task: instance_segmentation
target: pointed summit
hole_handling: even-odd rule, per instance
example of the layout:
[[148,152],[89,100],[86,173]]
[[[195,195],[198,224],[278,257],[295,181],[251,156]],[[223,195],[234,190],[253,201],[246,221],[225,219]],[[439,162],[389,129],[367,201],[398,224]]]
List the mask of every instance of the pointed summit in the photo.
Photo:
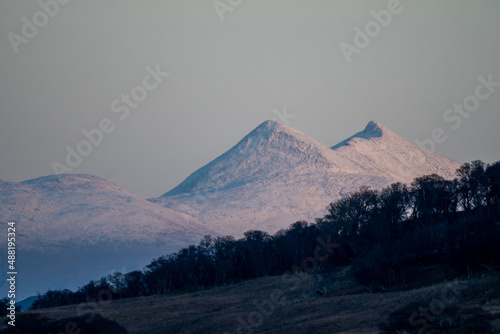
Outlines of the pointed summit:
[[259,132],[267,132],[282,131],[288,129],[293,130],[295,130],[281,122],[274,120],[266,120],[254,129],[254,131]]
[[280,135],[294,135],[301,134],[300,132],[280,122],[271,120],[267,120],[258,126],[239,142],[245,142],[251,140],[264,140],[268,141],[277,139]]
[[370,121],[365,128],[361,133],[363,133],[368,136],[375,137],[381,137],[383,134],[387,129],[379,123],[378,123],[374,121]]
[[416,177],[435,173],[449,179],[455,177],[455,171],[459,166],[459,164],[445,157],[423,149],[401,137],[389,129],[378,123],[370,121],[363,131],[359,132],[336,145],[330,148],[338,155],[353,160],[360,166],[365,169],[369,169],[371,173],[391,179],[400,182],[409,183]]
[[258,126],[240,141],[237,145],[251,141],[259,141],[260,144],[264,144],[265,142],[280,141],[285,141],[293,139],[305,141],[311,140],[312,138],[293,128],[278,121],[271,120],[267,120]]
[[360,138],[368,140],[373,138],[377,138],[381,137],[385,135],[393,134],[394,133],[379,123],[372,121],[370,121],[367,125],[364,130],[359,132],[330,148],[334,150],[340,147],[348,145],[354,138]]
[[317,166],[324,168],[332,167],[333,153],[330,149],[321,143],[297,130],[277,121],[265,121],[246,136],[230,150],[192,174],[181,184],[162,196],[163,197],[195,191],[200,192],[210,192],[221,188],[229,188],[257,181],[269,180],[283,177],[300,165],[304,171],[308,168],[318,168]]

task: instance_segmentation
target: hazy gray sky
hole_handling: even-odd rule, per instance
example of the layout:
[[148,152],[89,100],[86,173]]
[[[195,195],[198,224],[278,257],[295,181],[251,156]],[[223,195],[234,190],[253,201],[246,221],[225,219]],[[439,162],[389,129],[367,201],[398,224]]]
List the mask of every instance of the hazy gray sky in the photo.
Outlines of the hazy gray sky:
[[[378,121],[410,141],[429,138],[434,128],[442,128],[448,139],[436,145],[436,152],[462,162],[480,159],[489,162],[500,160],[500,87],[479,87],[481,99],[473,98],[480,83],[478,76],[500,83],[500,0],[472,1],[400,0],[365,1],[345,0],[219,0],[217,13],[213,0],[139,1],[72,1],[54,7],[54,0],[44,0],[47,15],[37,1],[2,0],[0,6],[0,179],[19,181],[55,173],[51,165],[55,161],[65,164],[67,145],[76,150],[78,143],[86,139],[82,131],[98,128],[102,119],[109,119],[114,130],[102,139],[72,172],[93,174],[110,180],[143,197],[159,196],[175,186],[191,173],[224,152],[262,122],[275,116],[274,109],[296,115],[289,125],[331,146],[360,130],[371,120]],[[355,47],[355,26],[364,31],[368,23],[370,43],[358,48],[348,62],[340,46],[343,41]],[[465,99],[474,110],[466,120],[458,112],[444,113],[455,104],[463,104]],[[387,10],[388,5],[392,11],[390,23],[375,23],[372,11]],[[121,98],[132,93],[141,101],[132,110]],[[170,74],[156,81],[147,74],[157,69]],[[442,115],[455,118],[446,122]]]

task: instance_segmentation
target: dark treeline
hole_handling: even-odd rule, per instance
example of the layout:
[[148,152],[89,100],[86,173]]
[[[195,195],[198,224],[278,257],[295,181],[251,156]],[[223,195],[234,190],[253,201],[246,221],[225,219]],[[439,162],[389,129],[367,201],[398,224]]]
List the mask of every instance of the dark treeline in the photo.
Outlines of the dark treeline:
[[[453,180],[446,180],[436,174],[416,178],[411,185],[394,184],[378,192],[365,187],[329,205],[327,214],[312,224],[302,221],[292,224],[289,228],[270,235],[261,231],[247,231],[240,240],[230,236],[214,237],[206,236],[200,243],[154,260],[141,271],[126,273],[116,273],[91,282],[74,292],[67,290],[59,291],[49,290],[34,303],[33,308],[44,308],[93,301],[189,291],[226,285],[263,276],[304,271],[325,274],[344,266],[350,266],[350,273],[356,281],[371,290],[405,287],[410,280],[415,280],[424,268],[434,267],[445,268],[449,275],[471,277],[475,272],[491,270],[500,264],[500,162],[488,166],[479,160],[462,165],[457,171],[457,177]],[[330,256],[320,256],[319,265],[310,268],[303,264],[305,259],[318,253],[318,240],[336,245]]]

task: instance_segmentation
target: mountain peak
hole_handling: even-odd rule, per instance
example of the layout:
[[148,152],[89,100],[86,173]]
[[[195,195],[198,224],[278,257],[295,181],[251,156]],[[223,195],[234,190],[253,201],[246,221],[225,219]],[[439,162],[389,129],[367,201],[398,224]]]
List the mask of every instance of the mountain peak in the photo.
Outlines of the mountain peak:
[[251,132],[247,136],[247,138],[256,137],[264,138],[265,137],[272,137],[277,134],[282,133],[289,135],[299,136],[304,134],[299,131],[285,124],[278,121],[271,120],[267,120],[262,123],[258,126]]
[[381,124],[374,121],[370,121],[362,132],[369,135],[372,135],[372,137],[381,137],[385,129]]
[[266,120],[258,126],[257,125],[256,129],[265,128],[275,128],[281,126],[279,125],[284,125],[284,124],[278,121],[272,120]]
[[340,143],[332,149],[301,132],[277,121],[266,121],[258,126],[231,149],[195,172],[175,188],[162,196],[151,201],[172,209],[186,213],[227,234],[239,235],[250,229],[259,229],[272,233],[298,220],[311,220],[324,214],[327,204],[367,184],[377,190],[396,182],[410,183],[414,177],[435,173],[448,178],[458,167],[456,163],[443,157],[424,151],[373,120],[360,132]]
[[277,121],[268,120],[258,126],[228,151],[192,174],[182,183],[167,193],[162,197],[183,193],[189,193],[194,191],[209,192],[215,189],[234,187],[260,180],[274,179],[279,176],[283,177],[298,165],[310,168],[319,165],[332,165],[332,151],[327,147],[316,140],[289,126]]
[[373,138],[377,138],[389,135],[392,131],[388,129],[379,123],[374,121],[370,121],[366,126],[364,130],[357,133],[350,137],[331,147],[334,150],[340,147],[349,145],[352,140],[356,138],[362,138],[368,140]]

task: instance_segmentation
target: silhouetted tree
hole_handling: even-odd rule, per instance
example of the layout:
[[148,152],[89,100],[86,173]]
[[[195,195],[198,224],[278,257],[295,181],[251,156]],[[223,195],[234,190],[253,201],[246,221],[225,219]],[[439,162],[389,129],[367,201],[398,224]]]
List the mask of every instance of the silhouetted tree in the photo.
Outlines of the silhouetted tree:
[[488,194],[488,202],[491,207],[489,213],[490,218],[498,220],[500,217],[500,162],[497,162],[487,167],[486,171],[486,175],[488,180],[489,185]]
[[470,163],[465,163],[457,170],[458,182],[458,190],[459,188],[458,196],[460,203],[466,213],[470,213],[474,209],[478,209],[485,204],[487,192],[487,179],[485,171],[487,166],[481,161],[477,160]]
[[413,218],[419,219],[425,223],[430,223],[436,215],[444,215],[455,212],[456,199],[454,193],[454,185],[453,181],[449,181],[436,174],[433,174],[416,178],[412,183],[412,194],[413,204],[412,208],[413,212]]
[[331,204],[327,207],[328,213],[322,218],[318,220],[320,227],[333,235],[348,237],[357,235],[359,231],[369,220],[376,206],[377,193],[367,187],[363,187],[359,191],[351,193],[349,196],[344,197],[337,201]]
[[74,292],[49,290],[35,301],[35,308],[55,307],[70,304],[102,300],[103,295],[107,298],[126,298],[143,295],[162,294],[203,289],[207,287],[231,284],[244,280],[270,275],[304,271],[303,261],[309,257],[317,256],[317,247],[326,240],[331,244],[337,245],[325,260],[320,261],[314,271],[324,273],[338,266],[351,265],[352,276],[370,290],[385,289],[391,285],[405,286],[407,281],[418,276],[419,269],[434,265],[452,268],[457,275],[464,274],[470,276],[479,270],[491,270],[500,264],[500,227],[496,222],[500,216],[500,162],[488,166],[479,160],[459,167],[455,180],[447,180],[435,174],[416,178],[410,187],[396,182],[378,192],[365,187],[330,204],[324,217],[316,220],[316,224],[309,224],[305,221],[298,221],[272,235],[262,231],[252,230],[245,232],[243,237],[238,239],[230,236],[211,237],[206,235],[199,243],[182,249],[177,252],[155,259],[141,271],[113,274],[96,281],[91,281]]

